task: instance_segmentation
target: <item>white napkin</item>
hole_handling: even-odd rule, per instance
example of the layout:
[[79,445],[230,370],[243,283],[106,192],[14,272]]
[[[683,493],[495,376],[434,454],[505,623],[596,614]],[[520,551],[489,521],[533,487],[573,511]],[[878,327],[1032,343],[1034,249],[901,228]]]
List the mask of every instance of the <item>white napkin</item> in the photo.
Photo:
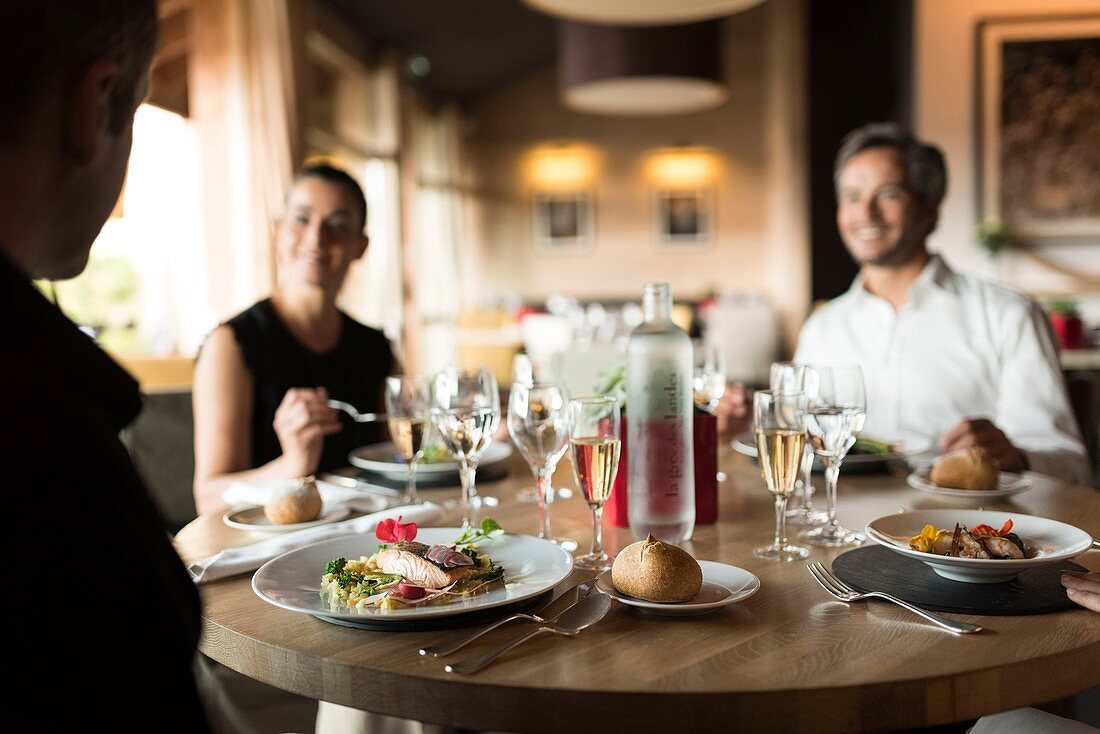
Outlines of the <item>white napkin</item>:
[[199,584],[255,570],[268,561],[283,553],[293,549],[343,535],[372,533],[381,520],[403,516],[403,522],[415,522],[419,525],[431,525],[440,521],[446,515],[440,506],[430,503],[397,507],[350,520],[319,526],[274,537],[243,547],[226,549],[187,567],[194,582]]
[[[249,505],[262,506],[267,503],[278,486],[288,484],[288,480],[262,481],[238,481],[233,482],[221,495],[222,500],[231,507],[236,507]],[[326,511],[334,506],[345,505],[361,511],[375,510],[379,506],[374,496],[365,495],[363,490],[340,486],[319,479],[316,484]],[[357,503],[363,506],[357,508]]]

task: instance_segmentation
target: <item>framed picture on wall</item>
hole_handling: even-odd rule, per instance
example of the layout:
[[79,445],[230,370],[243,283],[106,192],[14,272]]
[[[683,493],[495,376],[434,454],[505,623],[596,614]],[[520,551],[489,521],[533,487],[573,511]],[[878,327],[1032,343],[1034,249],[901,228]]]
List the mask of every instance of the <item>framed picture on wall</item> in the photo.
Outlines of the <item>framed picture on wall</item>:
[[592,197],[589,192],[577,192],[573,193],[541,193],[534,196],[533,206],[534,242],[537,251],[550,254],[572,254],[586,252],[591,249],[593,242],[593,212]]
[[982,21],[977,28],[977,70],[978,92],[977,129],[979,217],[984,221],[1000,219],[1013,235],[1029,245],[1081,243],[1100,243],[1100,119],[1097,108],[1100,97],[1100,14],[1084,16],[996,19]]
[[657,189],[655,193],[654,208],[654,226],[658,245],[663,249],[681,250],[688,248],[705,246],[710,243],[712,235],[712,191],[708,189]]

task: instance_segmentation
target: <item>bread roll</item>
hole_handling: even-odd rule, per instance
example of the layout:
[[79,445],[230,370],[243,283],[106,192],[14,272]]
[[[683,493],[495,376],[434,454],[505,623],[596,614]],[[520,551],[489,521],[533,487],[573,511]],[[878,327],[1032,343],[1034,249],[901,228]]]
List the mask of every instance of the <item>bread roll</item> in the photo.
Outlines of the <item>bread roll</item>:
[[995,461],[991,459],[981,450],[974,446],[947,454],[933,466],[930,477],[933,484],[942,487],[975,490],[992,490],[997,488],[999,467]]
[[700,566],[692,556],[677,546],[662,542],[649,535],[647,539],[629,545],[621,550],[615,560],[611,572],[612,584],[619,592],[645,600],[656,602],[682,602],[692,600],[699,592],[702,585],[702,574]]
[[264,507],[265,516],[272,524],[289,524],[307,522],[317,519],[322,512],[322,501],[313,476],[311,476],[283,484],[275,489],[271,497]]

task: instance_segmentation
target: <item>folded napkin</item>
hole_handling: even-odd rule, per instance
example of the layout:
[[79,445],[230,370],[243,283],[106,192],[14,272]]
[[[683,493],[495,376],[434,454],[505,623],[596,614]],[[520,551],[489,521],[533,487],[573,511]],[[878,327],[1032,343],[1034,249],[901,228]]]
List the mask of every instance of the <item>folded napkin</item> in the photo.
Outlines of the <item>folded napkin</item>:
[[403,522],[414,522],[420,525],[431,525],[440,521],[446,515],[440,506],[430,503],[392,508],[354,519],[284,534],[243,547],[226,549],[187,567],[194,582],[199,584],[255,570],[268,561],[290,550],[339,536],[372,533],[381,520],[403,516]]
[[[224,502],[232,507],[248,505],[262,506],[266,504],[278,487],[287,485],[291,480],[257,481],[238,481],[233,482],[228,489],[222,492],[221,497]],[[374,496],[366,495],[363,489],[344,487],[326,481],[319,480],[315,483],[326,509],[342,504],[361,511],[369,511],[379,508]]]

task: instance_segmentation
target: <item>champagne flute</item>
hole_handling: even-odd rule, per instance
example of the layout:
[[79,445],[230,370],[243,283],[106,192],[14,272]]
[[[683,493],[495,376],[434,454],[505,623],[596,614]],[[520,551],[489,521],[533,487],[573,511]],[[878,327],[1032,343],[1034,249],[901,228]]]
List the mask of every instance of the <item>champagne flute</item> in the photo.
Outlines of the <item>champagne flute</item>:
[[754,549],[755,556],[770,560],[791,561],[802,559],[808,555],[808,549],[788,544],[786,533],[786,504],[794,488],[802,462],[806,440],[805,413],[807,405],[805,394],[770,391],[757,391],[754,395],[754,434],[762,476],[769,490],[775,497],[776,527],[772,544]]
[[429,380],[421,376],[392,376],[385,379],[385,401],[389,431],[393,441],[406,466],[406,493],[403,501],[407,504],[419,504],[416,486],[416,473],[418,461],[422,458],[429,427],[429,415],[431,404]]
[[500,419],[500,398],[495,378],[488,368],[483,367],[475,370],[449,368],[438,374],[434,382],[432,419],[448,450],[458,466],[462,488],[463,528],[477,526],[477,512],[481,502],[476,492],[475,479],[477,466],[484,451],[491,443]]
[[[814,507],[812,501],[814,490],[812,479],[812,472],[814,461],[814,453],[812,443],[806,440],[800,476],[796,484],[794,497],[798,503],[796,508],[788,511],[788,522],[793,525],[806,526],[818,526],[828,521],[827,513]],[[816,395],[818,378],[817,373],[803,364],[788,361],[772,363],[770,370],[770,390],[781,392],[804,392],[807,396]]]
[[581,489],[592,513],[592,543],[589,553],[574,560],[579,569],[604,570],[611,567],[613,559],[604,552],[602,544],[602,507],[612,492],[620,455],[620,403],[615,397],[586,397],[571,400],[569,405],[570,423],[570,451],[576,482]]
[[716,410],[719,402],[725,392],[726,386],[724,355],[720,346],[697,340],[693,342],[694,363],[693,382],[693,396],[695,405],[703,411],[713,414]]
[[806,421],[809,437],[815,453],[825,464],[828,520],[826,524],[803,534],[803,539],[812,544],[829,547],[859,545],[866,539],[862,534],[845,528],[836,520],[837,502],[837,488],[840,466],[862,429],[866,413],[866,401],[863,377],[859,365],[809,365],[806,370],[817,375],[816,390],[807,395],[808,403]]
[[568,550],[576,550],[576,542],[569,539],[554,539],[550,529],[550,507],[556,495],[551,481],[556,467],[566,450],[569,438],[569,409],[565,390],[560,384],[535,382],[531,383],[516,382],[512,387],[509,398],[507,417],[508,431],[513,441],[526,460],[535,478],[539,520],[539,538],[560,544]]

